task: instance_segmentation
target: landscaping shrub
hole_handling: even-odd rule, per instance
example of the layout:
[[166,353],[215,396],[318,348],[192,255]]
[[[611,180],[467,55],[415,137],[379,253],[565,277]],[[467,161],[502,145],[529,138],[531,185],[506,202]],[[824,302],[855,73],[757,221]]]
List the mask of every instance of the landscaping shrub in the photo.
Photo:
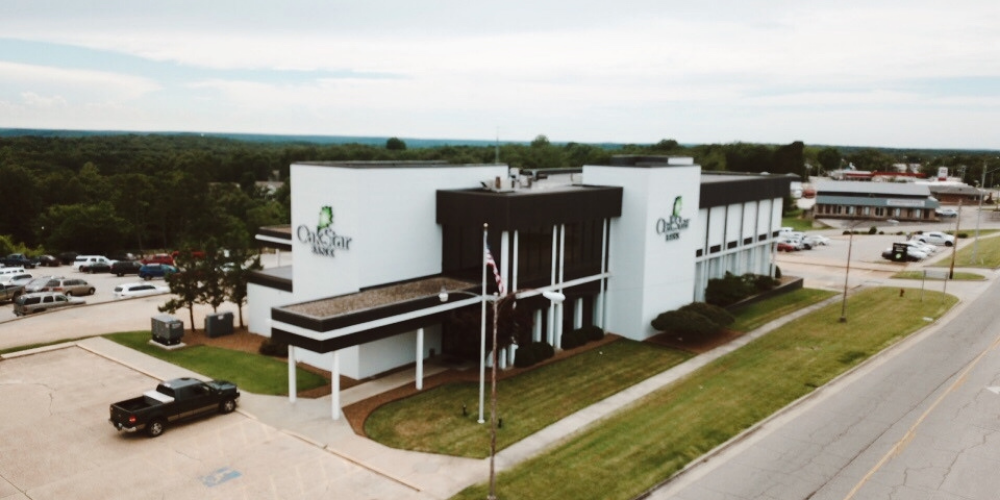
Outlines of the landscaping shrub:
[[586,333],[581,330],[572,330],[574,331],[567,332],[562,335],[561,341],[563,349],[570,349],[584,345],[587,341]]
[[754,282],[753,282],[755,289],[759,292],[765,292],[773,289],[780,284],[780,280],[764,275],[754,275]]
[[968,238],[968,233],[962,232],[961,232],[957,234],[957,238]]
[[603,329],[598,326],[594,325],[590,325],[582,328],[588,341],[597,341],[603,339],[605,333]]
[[752,284],[727,271],[723,278],[711,279],[708,282],[705,301],[712,304],[724,307],[739,301],[754,294],[755,290]]
[[535,364],[538,362],[537,349],[533,348],[534,344],[528,344],[523,346],[519,346],[515,353],[514,366],[517,367],[527,367]]
[[520,345],[516,352],[514,364],[517,367],[528,367],[552,357],[554,354],[554,349],[549,344],[542,342],[531,342],[531,343]]
[[712,335],[720,330],[721,326],[713,322],[708,318],[692,311],[675,310],[659,314],[650,324],[657,330],[675,334],[696,337]]
[[717,325],[722,326],[727,326],[731,324],[735,321],[735,317],[725,309],[721,307],[703,302],[693,302],[680,308],[679,311],[690,311],[704,316]]
[[873,235],[877,234],[878,230],[876,226],[871,226],[868,232],[869,235]]
[[780,268],[781,267],[775,266],[774,278],[780,280],[782,276],[782,274]]
[[270,338],[266,338],[259,348],[259,353],[263,355],[279,357],[288,357],[288,345],[284,343],[274,341]]

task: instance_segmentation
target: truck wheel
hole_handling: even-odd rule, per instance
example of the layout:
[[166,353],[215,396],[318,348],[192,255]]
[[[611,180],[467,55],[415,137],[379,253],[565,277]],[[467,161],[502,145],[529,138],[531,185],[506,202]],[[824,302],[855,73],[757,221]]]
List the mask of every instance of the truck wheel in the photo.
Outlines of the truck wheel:
[[236,406],[236,401],[232,399],[228,399],[220,404],[220,413],[230,413],[235,410]]
[[165,424],[164,420],[160,418],[156,418],[151,421],[147,426],[146,431],[149,437],[156,437],[160,435],[164,432],[165,428]]

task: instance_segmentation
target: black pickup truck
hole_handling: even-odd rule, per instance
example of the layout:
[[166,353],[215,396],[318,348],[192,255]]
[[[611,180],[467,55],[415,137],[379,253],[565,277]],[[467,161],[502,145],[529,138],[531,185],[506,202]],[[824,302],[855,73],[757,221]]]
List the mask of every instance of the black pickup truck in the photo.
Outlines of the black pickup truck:
[[236,401],[240,395],[235,384],[225,381],[213,381],[205,382],[192,378],[179,378],[159,383],[155,390],[148,391],[141,396],[112,404],[110,408],[110,423],[120,431],[133,432],[143,429],[150,437],[156,437],[163,433],[167,424],[216,412],[227,413],[232,412],[236,407]]

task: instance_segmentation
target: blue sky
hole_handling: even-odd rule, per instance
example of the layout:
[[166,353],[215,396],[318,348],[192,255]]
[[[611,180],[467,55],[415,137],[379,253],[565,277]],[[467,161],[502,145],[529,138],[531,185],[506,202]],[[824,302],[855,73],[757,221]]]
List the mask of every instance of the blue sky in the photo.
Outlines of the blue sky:
[[765,142],[901,147],[1000,149],[1000,1],[974,1],[797,0],[684,2],[664,0],[493,2],[371,0],[366,2],[229,0],[149,2],[125,0],[0,0],[0,127],[379,136],[474,139],[529,140],[542,133],[554,141],[651,143],[668,137],[684,143]]

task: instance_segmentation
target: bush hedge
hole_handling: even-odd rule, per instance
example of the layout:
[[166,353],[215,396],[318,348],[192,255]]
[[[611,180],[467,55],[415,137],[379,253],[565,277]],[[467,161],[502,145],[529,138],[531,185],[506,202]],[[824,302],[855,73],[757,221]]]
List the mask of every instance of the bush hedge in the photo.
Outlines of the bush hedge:
[[263,355],[288,358],[288,345],[284,343],[274,341],[270,338],[266,338],[259,348],[259,353]]
[[663,312],[655,318],[650,324],[657,330],[680,335],[695,336],[706,336],[711,335],[719,331],[721,327],[705,316],[689,310],[678,310]]
[[514,365],[517,367],[527,367],[550,358],[554,356],[554,348],[549,344],[542,342],[533,342],[521,346],[516,350]]
[[735,317],[725,309],[721,307],[703,302],[693,302],[680,308],[679,310],[693,312],[704,316],[717,325],[722,326],[727,326],[731,324],[735,321]]

